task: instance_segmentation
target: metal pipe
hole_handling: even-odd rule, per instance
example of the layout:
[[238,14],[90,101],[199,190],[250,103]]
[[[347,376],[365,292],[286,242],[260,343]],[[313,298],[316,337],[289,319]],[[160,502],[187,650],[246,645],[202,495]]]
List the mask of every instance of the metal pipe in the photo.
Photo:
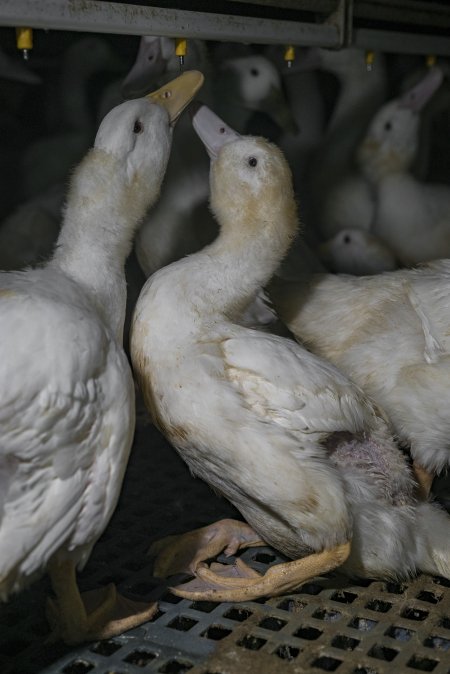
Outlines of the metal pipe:
[[353,44],[357,47],[378,51],[395,53],[416,54],[421,54],[425,55],[432,54],[446,56],[450,56],[450,38],[437,35],[425,35],[394,31],[377,30],[363,29],[353,29]]
[[340,41],[339,31],[336,25],[298,22],[191,11],[91,0],[70,0],[63,2],[56,0],[3,0],[0,4],[0,26],[31,26],[35,28],[92,32],[143,35],[156,35],[267,44],[284,44],[289,43],[305,46],[339,47]]

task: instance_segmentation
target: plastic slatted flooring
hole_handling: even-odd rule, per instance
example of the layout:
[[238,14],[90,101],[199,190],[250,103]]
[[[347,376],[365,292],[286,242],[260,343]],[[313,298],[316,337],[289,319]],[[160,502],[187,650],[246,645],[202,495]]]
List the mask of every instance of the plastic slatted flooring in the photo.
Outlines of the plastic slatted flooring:
[[[0,607],[0,673],[5,674],[138,674],[145,672],[172,674],[273,674],[312,672],[337,672],[341,674],[382,674],[386,672],[433,672],[437,674],[450,674],[450,581],[425,576],[403,583],[361,581],[357,584],[336,574],[308,582],[295,593],[267,600],[240,604],[193,602],[175,597],[161,581],[152,577],[151,560],[145,555],[150,542],[166,535],[202,526],[222,517],[237,516],[228,502],[215,496],[205,484],[191,477],[185,466],[152,426],[144,423],[141,417],[136,434],[135,444],[119,506],[109,526],[95,548],[85,570],[79,576],[81,590],[86,590],[114,581],[122,592],[136,599],[159,599],[159,611],[151,622],[116,638],[75,648],[46,642],[47,634],[44,606],[49,584],[46,578]],[[261,571],[283,559],[268,548],[258,548],[243,552],[242,558]]]

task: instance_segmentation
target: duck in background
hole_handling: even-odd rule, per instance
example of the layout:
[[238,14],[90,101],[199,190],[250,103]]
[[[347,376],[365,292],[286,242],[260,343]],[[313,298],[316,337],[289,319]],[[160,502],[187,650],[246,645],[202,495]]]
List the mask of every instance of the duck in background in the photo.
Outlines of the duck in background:
[[450,149],[447,145],[447,136],[450,123],[450,98],[449,61],[443,57],[415,57],[404,55],[398,55],[391,67],[393,81],[397,81],[398,97],[410,90],[424,78],[431,67],[436,66],[444,73],[443,82],[420,112],[420,124],[418,141],[414,159],[409,169],[416,179],[421,181],[432,182],[447,182],[450,175],[450,160],[447,155]]
[[296,134],[299,130],[291,108],[284,92],[284,88],[279,70],[264,54],[247,54],[242,56],[225,58],[216,67],[216,76],[213,82],[214,105],[223,119],[235,128],[240,129],[243,133],[251,130],[251,120],[254,113],[263,114],[277,126],[280,134],[285,131]]
[[[280,150],[264,139],[239,135],[203,105],[194,115],[194,124],[211,157],[211,207],[220,224],[220,234],[211,245],[158,271],[146,282],[136,307],[131,332],[132,363],[149,411],[155,423],[195,473],[235,504],[250,526],[227,520],[198,533],[156,544],[158,576],[174,573],[187,566],[196,577],[192,584],[175,588],[177,595],[219,601],[249,599],[282,593],[296,588],[307,579],[340,565],[350,575],[388,578],[406,576],[420,570],[450,577],[450,518],[435,504],[418,503],[413,494],[415,484],[402,453],[397,449],[385,421],[362,391],[330,364],[288,339],[243,327],[239,321],[242,310],[274,273],[297,232],[297,212],[289,167]],[[224,550],[228,553],[265,541],[296,561],[272,567],[264,577],[242,563],[219,570],[205,568],[203,561]]]
[[397,260],[391,250],[372,234],[361,229],[343,229],[330,239],[319,245],[317,253],[327,269],[333,273],[340,273],[360,276],[380,273],[384,271],[391,271],[398,268]]
[[149,206],[157,198],[170,152],[173,124],[202,83],[202,74],[190,71],[144,99],[127,102],[112,110],[100,125],[94,146],[73,174],[64,214],[64,219],[54,255],[43,268],[1,274],[0,281],[0,386],[2,403],[0,411],[1,453],[0,598],[5,601],[11,593],[22,590],[47,568],[56,597],[48,603],[48,616],[54,635],[72,644],[87,640],[110,637],[148,620],[157,608],[120,597],[113,585],[80,596],[76,581],[76,568],[82,568],[112,515],[117,502],[133,438],[135,422],[134,387],[131,371],[122,346],[126,291],[124,264],[131,247],[133,234]]
[[420,262],[450,256],[450,186],[421,182],[409,171],[417,149],[421,110],[441,84],[443,76],[441,69],[433,67],[419,83],[398,98],[384,105],[371,122],[366,135],[357,152],[358,163],[371,186],[374,196],[374,214],[370,231],[389,247],[403,266],[410,266]]
[[336,76],[340,89],[329,121],[322,140],[313,156],[309,172],[308,189],[311,193],[313,222],[311,226],[316,230],[318,239],[329,239],[342,229],[359,228],[368,231],[372,222],[373,201],[368,184],[355,165],[354,152],[362,138],[372,117],[386,99],[387,79],[383,54],[376,53],[370,70],[368,70],[365,51],[354,47],[339,50],[321,49],[313,50],[308,57],[312,64]]

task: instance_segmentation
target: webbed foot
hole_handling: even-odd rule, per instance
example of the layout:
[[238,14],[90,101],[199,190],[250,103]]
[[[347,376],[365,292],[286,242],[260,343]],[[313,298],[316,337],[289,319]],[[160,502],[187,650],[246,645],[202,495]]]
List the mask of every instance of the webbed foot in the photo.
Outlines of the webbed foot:
[[56,595],[56,599],[48,598],[46,610],[47,619],[51,628],[50,642],[61,639],[66,643],[72,645],[88,641],[107,639],[120,634],[150,620],[158,609],[155,602],[150,603],[136,602],[120,595],[117,591],[115,585],[111,584],[106,587],[80,594],[75,579],[74,566],[68,562],[58,565],[54,565],[50,570],[52,582]]
[[203,561],[224,552],[228,555],[234,554],[237,550],[255,545],[266,545],[248,525],[234,520],[223,520],[212,525],[178,536],[172,536],[157,542],[151,548],[151,553],[156,554],[155,575],[165,577],[181,572],[189,572],[195,576],[193,580],[170,588],[173,593],[181,597],[197,601],[237,601],[252,600],[265,596],[276,596],[293,590],[313,577],[330,571],[343,563],[351,552],[349,542],[295,561],[279,564],[272,567],[263,575],[251,568],[239,559],[232,565],[213,563],[209,568]]

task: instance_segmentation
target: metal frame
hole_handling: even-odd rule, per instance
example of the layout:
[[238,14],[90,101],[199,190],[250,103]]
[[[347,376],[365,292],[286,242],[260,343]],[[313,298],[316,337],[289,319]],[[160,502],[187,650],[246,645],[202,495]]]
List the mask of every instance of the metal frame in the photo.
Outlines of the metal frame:
[[92,0],[71,0],[67,2],[52,0],[3,0],[0,5],[0,25],[9,26],[27,26],[35,28],[141,35],[162,35],[170,37],[180,37],[267,44],[295,44],[307,46],[338,47],[343,43],[336,23],[319,24],[267,19],[263,18],[192,11]]
[[[313,3],[309,0],[278,0],[249,1],[255,8],[255,15],[263,7],[291,10],[313,12],[311,22],[265,18],[261,16],[191,11],[173,8],[94,0],[3,0],[0,4],[0,25],[17,27],[22,26],[47,29],[138,35],[146,34],[263,44],[285,44],[339,48],[352,44],[362,48],[389,51],[400,53],[432,54],[450,56],[450,38],[442,34],[442,28],[450,27],[450,8],[441,2],[425,3],[419,0],[396,0],[392,3],[385,0],[339,0]],[[376,21],[403,21],[400,29],[394,22],[392,30],[376,29]],[[426,25],[431,30],[429,34],[418,33],[415,25]],[[361,20],[375,22],[375,27],[369,29],[358,25]],[[224,4],[232,10],[233,4],[240,5],[242,0],[232,0]],[[317,11],[323,19],[321,23],[316,23]],[[326,10],[334,7],[331,13]]]

